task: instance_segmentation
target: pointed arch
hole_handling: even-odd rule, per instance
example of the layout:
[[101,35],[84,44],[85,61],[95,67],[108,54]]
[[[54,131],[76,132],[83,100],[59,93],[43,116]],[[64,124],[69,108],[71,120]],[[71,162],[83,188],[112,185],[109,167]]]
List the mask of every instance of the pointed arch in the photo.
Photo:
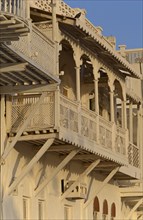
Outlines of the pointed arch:
[[93,211],[99,212],[100,210],[99,200],[97,196],[96,196],[94,200],[93,207]]
[[115,216],[116,218],[116,208],[115,203],[112,203],[111,208],[111,214],[112,220]]
[[106,198],[103,203],[103,213],[104,215],[108,215],[108,204]]
[[75,66],[76,66],[74,58],[74,51],[72,45],[67,40],[63,39],[60,43],[62,46],[62,50],[60,51],[59,60],[59,78],[61,79],[60,90],[61,94],[62,94],[67,97],[67,98],[72,100],[76,100],[76,73]]

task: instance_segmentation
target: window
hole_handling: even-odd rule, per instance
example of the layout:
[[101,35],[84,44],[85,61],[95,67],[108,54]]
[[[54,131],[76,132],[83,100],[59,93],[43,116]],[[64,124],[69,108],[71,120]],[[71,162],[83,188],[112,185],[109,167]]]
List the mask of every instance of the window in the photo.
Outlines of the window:
[[115,203],[112,203],[111,208],[111,220],[115,220],[114,219],[116,216],[116,208]]
[[23,199],[23,220],[28,220],[29,216],[29,198],[25,197]]
[[38,220],[43,220],[44,218],[44,201],[40,200],[38,202]]
[[64,219],[67,220],[71,220],[72,218],[72,207],[70,206],[65,206],[64,209]]
[[108,211],[108,205],[107,200],[104,200],[103,205],[103,216],[102,214],[103,220],[105,220],[107,219]]
[[93,205],[93,220],[97,220],[98,218],[98,213],[100,210],[98,197],[95,197]]

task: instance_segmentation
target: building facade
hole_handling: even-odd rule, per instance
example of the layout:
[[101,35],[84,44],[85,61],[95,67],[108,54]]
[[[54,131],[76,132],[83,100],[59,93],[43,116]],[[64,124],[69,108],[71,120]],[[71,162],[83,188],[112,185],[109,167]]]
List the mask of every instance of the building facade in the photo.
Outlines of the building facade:
[[143,49],[126,50],[125,45],[120,45],[120,49],[116,51],[116,38],[103,36],[101,27],[96,27],[87,19],[85,10],[71,8],[62,1],[38,0],[25,1],[21,0],[0,0],[0,116],[0,139],[1,169],[0,202],[1,218],[5,220],[12,219],[35,219],[40,220],[49,219],[82,219],[113,219],[138,220],[143,218],[143,80]]

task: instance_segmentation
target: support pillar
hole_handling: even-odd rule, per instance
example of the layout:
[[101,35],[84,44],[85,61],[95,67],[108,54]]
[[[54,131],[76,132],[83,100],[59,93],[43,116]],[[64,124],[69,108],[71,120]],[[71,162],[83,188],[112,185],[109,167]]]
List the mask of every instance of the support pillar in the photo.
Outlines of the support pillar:
[[114,91],[110,89],[110,109],[111,119],[111,123],[112,121],[114,124],[115,120],[114,114],[115,116],[114,111]]
[[76,71],[76,98],[79,103],[80,101],[80,66],[77,66],[75,67]]
[[123,126],[126,130],[127,128],[127,119],[126,106],[126,100],[123,100],[122,103],[123,112],[122,110],[123,114]]
[[141,107],[140,102],[137,106],[137,146],[140,147],[140,137],[141,123],[141,119],[140,115],[141,111]]
[[98,144],[99,142],[99,101],[98,86],[98,79],[97,77],[94,81],[94,85],[95,95],[95,111],[97,115],[96,120],[96,132],[97,136],[96,134],[96,140]]
[[95,95],[95,110],[98,115],[99,115],[99,101],[98,88],[98,81],[97,77],[94,81],[94,85]]
[[57,29],[56,14],[56,0],[51,0],[52,14],[52,24],[53,28],[52,29],[52,40],[55,41],[56,39]]
[[129,106],[129,134],[130,142],[133,143],[133,105],[132,101],[130,101]]

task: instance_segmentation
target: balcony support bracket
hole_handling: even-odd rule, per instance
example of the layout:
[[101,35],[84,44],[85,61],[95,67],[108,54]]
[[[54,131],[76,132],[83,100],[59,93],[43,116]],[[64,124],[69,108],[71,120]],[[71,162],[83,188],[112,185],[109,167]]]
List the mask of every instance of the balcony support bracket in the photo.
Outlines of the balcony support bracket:
[[12,193],[17,186],[21,181],[33,167],[35,163],[39,162],[38,161],[44,154],[53,143],[54,139],[52,137],[50,140],[49,138],[36,154],[24,169],[21,173],[16,179],[10,186],[8,190],[8,194]]
[[64,168],[66,164],[79,152],[79,149],[75,149],[71,151],[62,161],[56,168],[50,176],[43,181],[40,186],[36,186],[35,191],[35,196],[36,196],[43,190],[45,186],[47,186],[50,181],[52,181],[53,178],[59,173],[62,168],[63,170],[63,166]]
[[12,71],[17,71],[15,72],[24,71],[26,67],[27,64],[28,66],[28,63],[5,63],[7,64],[3,63],[5,64],[1,64],[0,73],[6,73]]
[[94,198],[104,187],[112,178],[118,171],[119,169],[119,167],[117,167],[113,169],[101,184],[99,188],[96,190],[95,191],[92,195],[90,199],[85,202],[84,207],[85,208],[92,202]]
[[125,219],[129,220],[132,215],[143,202],[143,198],[141,198],[134,206],[131,211],[130,211],[128,215]]
[[100,163],[100,159],[97,160],[90,164],[88,168],[81,174],[79,176],[76,180],[65,192],[61,197],[61,200],[65,199],[71,192],[75,187],[76,187],[77,183],[81,182],[81,180],[82,180],[84,176],[86,176]]

